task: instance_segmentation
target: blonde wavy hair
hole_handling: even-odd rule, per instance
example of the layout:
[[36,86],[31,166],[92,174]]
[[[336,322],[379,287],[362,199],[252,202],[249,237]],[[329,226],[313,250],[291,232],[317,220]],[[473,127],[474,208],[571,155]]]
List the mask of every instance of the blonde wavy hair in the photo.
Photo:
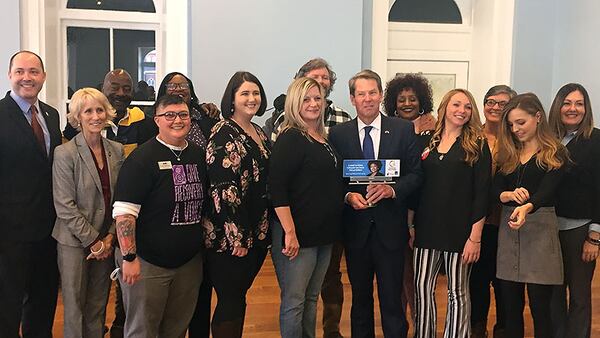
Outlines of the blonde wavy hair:
[[68,122],[78,130],[80,130],[80,115],[85,105],[90,101],[94,101],[100,104],[106,112],[106,122],[113,119],[116,115],[115,110],[109,102],[106,96],[98,90],[90,87],[86,87],[78,90],[72,95],[68,108],[69,110],[67,117]]
[[451,99],[455,94],[460,93],[466,95],[471,105],[471,116],[468,122],[462,127],[460,140],[461,145],[465,152],[465,156],[464,161],[471,166],[478,160],[484,144],[483,139],[483,128],[476,102],[473,96],[468,90],[457,88],[446,93],[441,102],[438,109],[438,120],[436,124],[434,132],[429,144],[429,148],[433,149],[437,147],[441,141],[442,134],[445,128],[445,119],[447,107]]
[[294,80],[290,85],[287,91],[284,109],[285,113],[281,133],[290,128],[294,128],[300,131],[311,141],[313,141],[308,134],[308,127],[306,123],[300,115],[304,99],[308,91],[314,87],[318,88],[320,93],[322,103],[316,131],[321,137],[326,138],[326,134],[324,124],[324,110],[326,105],[325,96],[325,92],[323,88],[316,80],[306,77],[302,77]]
[[518,139],[512,131],[508,121],[508,117],[511,111],[515,109],[520,109],[534,117],[539,114],[539,120],[536,130],[536,138],[540,148],[536,158],[536,164],[547,171],[553,170],[559,168],[568,161],[568,156],[566,148],[559,142],[553,133],[547,121],[545,112],[541,103],[536,95],[532,93],[525,93],[516,96],[510,100],[503,110],[502,120],[497,142],[497,149],[495,157],[500,172],[506,175],[514,172],[520,163],[520,154],[523,148],[523,144]]

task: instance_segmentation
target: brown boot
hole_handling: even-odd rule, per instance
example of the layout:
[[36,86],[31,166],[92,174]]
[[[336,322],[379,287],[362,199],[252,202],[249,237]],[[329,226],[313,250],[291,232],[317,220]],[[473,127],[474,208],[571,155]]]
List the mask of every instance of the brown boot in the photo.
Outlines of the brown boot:
[[342,311],[342,305],[340,304],[323,303],[323,324],[324,338],[337,338],[342,337],[339,331],[339,324],[341,319]]
[[484,323],[475,323],[477,324],[472,324],[471,329],[471,338],[485,338],[487,337],[486,324]]

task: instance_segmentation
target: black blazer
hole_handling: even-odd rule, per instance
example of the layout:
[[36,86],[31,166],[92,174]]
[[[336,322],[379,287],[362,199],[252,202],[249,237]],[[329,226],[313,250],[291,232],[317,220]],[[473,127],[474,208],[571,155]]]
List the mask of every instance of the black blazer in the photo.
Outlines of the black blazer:
[[40,101],[39,105],[41,114],[44,118],[50,134],[50,156],[46,156],[37,143],[30,125],[17,104],[7,92],[6,97],[0,100],[0,223],[1,241],[21,241],[26,242],[40,240],[50,235],[55,221],[55,214],[52,193],[52,164],[54,148],[61,143],[61,135],[59,127],[59,116],[57,110]]
[[590,138],[586,139],[581,136],[570,141],[567,145],[573,164],[566,166],[565,174],[558,189],[556,208],[556,212],[558,216],[576,219],[590,219],[595,223],[600,224],[600,130],[594,128]]
[[[375,207],[358,211],[346,204],[344,212],[343,233],[345,244],[351,247],[359,248],[364,246],[367,240],[371,226],[374,226],[381,242],[390,250],[398,249],[406,245],[408,238],[406,198],[420,186],[423,176],[420,163],[419,152],[412,123],[398,118],[387,117],[382,115],[380,141],[378,159],[400,159],[400,176],[392,186],[396,194],[396,199],[382,199]],[[357,119],[351,121],[334,126],[330,130],[329,139],[343,159],[364,159],[359,139]],[[366,194],[366,185],[349,185],[346,179],[346,191]]]

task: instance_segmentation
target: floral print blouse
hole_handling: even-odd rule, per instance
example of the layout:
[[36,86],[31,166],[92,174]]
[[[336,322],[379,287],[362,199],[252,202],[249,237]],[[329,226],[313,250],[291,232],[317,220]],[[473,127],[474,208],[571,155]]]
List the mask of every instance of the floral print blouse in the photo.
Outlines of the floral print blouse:
[[213,127],[206,151],[206,160],[208,168],[209,190],[211,200],[207,209],[208,214],[204,221],[204,240],[206,248],[220,252],[231,252],[236,247],[251,248],[255,246],[268,246],[269,242],[269,226],[268,217],[270,205],[267,194],[268,162],[270,155],[270,143],[261,128],[257,125],[253,124],[261,140],[262,148],[231,119],[226,119],[219,122]]

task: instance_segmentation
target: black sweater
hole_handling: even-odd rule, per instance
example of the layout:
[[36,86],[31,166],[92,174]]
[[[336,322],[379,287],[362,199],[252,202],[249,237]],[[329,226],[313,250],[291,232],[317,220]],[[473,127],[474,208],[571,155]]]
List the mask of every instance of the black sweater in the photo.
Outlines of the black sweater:
[[600,130],[594,128],[590,138],[586,139],[581,136],[570,141],[567,145],[573,164],[566,169],[563,179],[558,189],[556,208],[557,214],[559,216],[576,219],[591,219],[593,223],[600,224]]
[[[471,166],[464,161],[465,152],[461,144],[462,139],[458,138],[446,154],[440,154],[436,148],[422,154],[422,164],[425,180],[420,192],[419,203],[415,218],[415,227],[416,231],[415,246],[452,252],[462,252],[466,241],[470,234],[473,224],[487,215],[489,191],[491,183],[491,154],[485,140],[481,139],[481,152],[477,161]],[[420,135],[422,144],[428,144],[431,135]]]
[[[556,193],[558,186],[561,182],[564,172],[564,165],[559,169],[549,171],[537,165],[536,160],[537,156],[533,155],[526,164],[519,164],[515,170],[511,173],[506,175],[498,171],[494,178],[494,185],[493,190],[494,196],[494,200],[500,201],[500,194],[505,191],[512,191],[519,187],[525,188],[529,193],[529,201],[533,204],[534,208],[531,212],[535,211],[541,207],[553,207],[556,203]],[[503,205],[510,206],[519,206],[519,204],[513,201],[509,201]]]
[[[313,139],[309,140],[299,131],[295,129],[289,129],[279,135],[273,149],[270,162],[269,185],[272,201],[274,207],[289,206],[294,220],[296,234],[301,247],[309,247],[330,244],[341,239],[341,222],[344,203],[344,187],[341,169],[342,162],[332,148],[327,144],[323,144]],[[282,240],[273,237],[273,241]]]

